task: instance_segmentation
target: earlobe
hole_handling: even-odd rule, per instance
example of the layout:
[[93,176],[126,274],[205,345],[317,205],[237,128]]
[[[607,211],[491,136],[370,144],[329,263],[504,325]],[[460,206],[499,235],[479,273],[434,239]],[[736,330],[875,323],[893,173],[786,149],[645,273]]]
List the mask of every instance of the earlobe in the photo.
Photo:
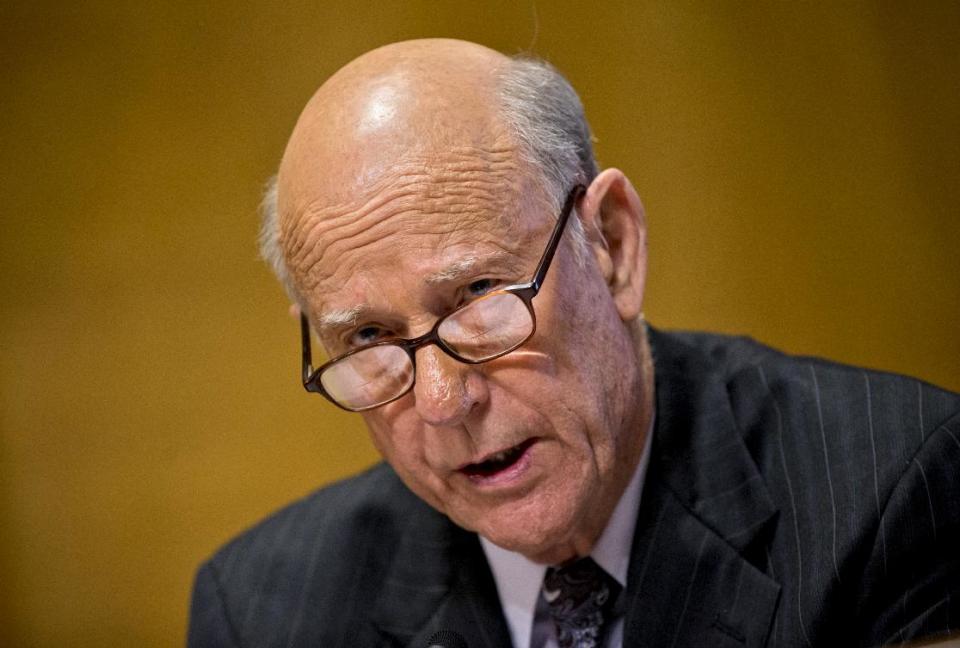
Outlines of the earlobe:
[[584,224],[584,228],[602,275],[609,288],[612,297],[622,320],[632,322],[642,311],[646,271],[646,234],[644,209],[639,197],[626,176],[618,169],[607,169],[597,176],[591,184],[581,206],[581,214]]

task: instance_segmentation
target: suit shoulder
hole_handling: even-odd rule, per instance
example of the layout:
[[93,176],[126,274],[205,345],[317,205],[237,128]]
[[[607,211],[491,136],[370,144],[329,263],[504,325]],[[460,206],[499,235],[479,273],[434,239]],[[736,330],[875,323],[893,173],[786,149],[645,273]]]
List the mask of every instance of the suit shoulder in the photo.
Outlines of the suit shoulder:
[[391,468],[382,463],[362,473],[324,487],[266,517],[222,546],[203,566],[216,576],[228,603],[256,597],[264,591],[286,591],[285,596],[294,597],[306,574],[315,569],[332,569],[334,565],[366,560],[371,547],[376,546],[376,538],[399,537],[410,508],[426,506],[405,487]]
[[[229,627],[242,645],[261,646],[288,645],[286,637],[302,637],[304,645],[337,645],[346,625],[355,624],[364,613],[362,606],[376,591],[377,579],[390,565],[399,542],[409,534],[411,528],[430,528],[440,516],[407,489],[389,466],[381,463],[360,475],[329,485],[272,514],[223,546],[200,569],[194,591],[193,613],[197,636],[213,627]],[[306,605],[313,615],[308,623],[298,613]],[[204,625],[204,619],[213,616],[223,620]]]
[[[328,485],[276,511],[243,532],[220,548],[211,559],[215,567],[236,568],[237,564],[255,557],[262,558],[265,552],[296,553],[302,540],[322,534],[328,528],[337,530],[332,539],[350,537],[370,526],[379,526],[400,518],[407,507],[418,504],[419,500],[409,492],[389,466],[380,463],[362,473]],[[316,544],[311,541],[308,546],[312,547]]]
[[788,354],[746,337],[684,331],[659,335],[687,346],[690,352],[701,355],[713,371],[718,372],[735,389],[740,381],[760,380],[770,394],[780,394],[789,404],[807,395],[815,401],[819,396],[821,412],[824,407],[844,407],[849,400],[869,399],[872,407],[879,407],[882,413],[891,413],[890,409],[905,408],[916,413],[916,425],[922,425],[926,431],[930,431],[960,412],[960,395],[915,378],[895,373],[850,365],[818,357]]
[[736,336],[693,331],[655,331],[651,328],[651,338],[655,355],[657,347],[675,347],[682,350],[682,354],[671,348],[669,355],[673,357],[694,355],[709,363],[711,370],[721,372],[725,375],[730,375],[744,368],[762,362],[790,357],[777,350],[762,344],[747,336]]
[[651,338],[656,360],[659,352],[674,366],[670,371],[700,374],[702,380],[723,382],[739,430],[756,461],[766,467],[779,465],[779,445],[795,463],[822,461],[824,450],[841,472],[866,457],[877,464],[878,482],[894,483],[912,457],[930,437],[945,425],[956,426],[960,420],[960,395],[908,376],[854,366],[815,357],[789,355],[748,338],[692,332],[668,333],[653,330]]
[[[771,396],[778,397],[781,405],[791,409],[808,406],[810,413],[816,412],[820,418],[833,418],[838,424],[837,433],[852,429],[860,418],[877,433],[886,430],[906,433],[906,446],[914,446],[909,441],[911,431],[918,445],[942,424],[960,414],[960,395],[910,376],[852,365],[812,356],[790,355],[769,349],[768,353],[758,354],[750,362],[739,365],[731,375],[731,388],[740,380],[749,380],[752,374],[757,374]],[[754,342],[757,347],[768,349]]]

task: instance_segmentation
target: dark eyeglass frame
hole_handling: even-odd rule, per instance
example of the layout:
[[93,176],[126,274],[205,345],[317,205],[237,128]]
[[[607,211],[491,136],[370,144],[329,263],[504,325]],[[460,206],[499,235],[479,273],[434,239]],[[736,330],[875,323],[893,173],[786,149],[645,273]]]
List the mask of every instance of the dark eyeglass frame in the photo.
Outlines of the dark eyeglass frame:
[[[511,285],[484,295],[460,307],[438,319],[430,331],[418,337],[410,339],[398,338],[380,341],[359,347],[328,361],[316,369],[312,368],[312,353],[309,322],[305,314],[301,313],[300,320],[302,347],[302,380],[304,388],[309,392],[319,393],[336,406],[351,412],[367,411],[387,404],[400,398],[410,391],[415,383],[416,363],[416,350],[433,343],[456,360],[468,364],[481,364],[501,357],[515,350],[527,342],[536,333],[536,317],[532,302],[539,292],[544,281],[574,205],[587,188],[579,184],[570,189],[547,245],[542,255],[532,279],[527,283]],[[443,322],[461,310],[482,300],[505,293],[513,294],[523,302],[530,314],[532,325],[529,335],[511,347],[494,355],[478,360],[462,357],[447,345],[437,333]],[[406,352],[410,359],[415,378],[406,389],[391,399],[371,406],[358,409],[349,408],[336,401],[323,387],[320,378],[327,368],[355,354],[372,348],[386,345],[397,346]]]

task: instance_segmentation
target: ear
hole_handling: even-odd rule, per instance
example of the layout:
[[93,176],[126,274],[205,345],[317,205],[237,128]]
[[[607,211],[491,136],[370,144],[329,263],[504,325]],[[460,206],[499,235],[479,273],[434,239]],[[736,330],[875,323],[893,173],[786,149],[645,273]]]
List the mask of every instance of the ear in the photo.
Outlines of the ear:
[[631,321],[642,313],[647,261],[645,211],[638,195],[625,175],[619,169],[606,169],[595,178],[588,188],[580,206],[580,214],[586,235],[603,276],[608,286],[622,321]]

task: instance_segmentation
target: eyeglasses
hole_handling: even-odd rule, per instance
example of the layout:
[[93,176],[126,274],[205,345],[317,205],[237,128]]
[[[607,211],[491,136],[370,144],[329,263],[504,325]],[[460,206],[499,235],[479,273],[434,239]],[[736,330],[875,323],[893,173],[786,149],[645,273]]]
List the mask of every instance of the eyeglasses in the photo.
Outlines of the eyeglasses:
[[493,291],[473,300],[439,319],[428,333],[413,339],[391,339],[362,346],[327,362],[313,370],[309,323],[307,317],[301,313],[302,361],[302,380],[306,391],[320,393],[337,406],[352,412],[366,411],[386,404],[404,396],[414,385],[416,370],[416,350],[433,343],[457,361],[469,364],[480,364],[503,356],[518,348],[532,337],[536,329],[536,318],[532,303],[542,285],[574,205],[586,188],[578,184],[568,194],[550,238],[531,281]]

